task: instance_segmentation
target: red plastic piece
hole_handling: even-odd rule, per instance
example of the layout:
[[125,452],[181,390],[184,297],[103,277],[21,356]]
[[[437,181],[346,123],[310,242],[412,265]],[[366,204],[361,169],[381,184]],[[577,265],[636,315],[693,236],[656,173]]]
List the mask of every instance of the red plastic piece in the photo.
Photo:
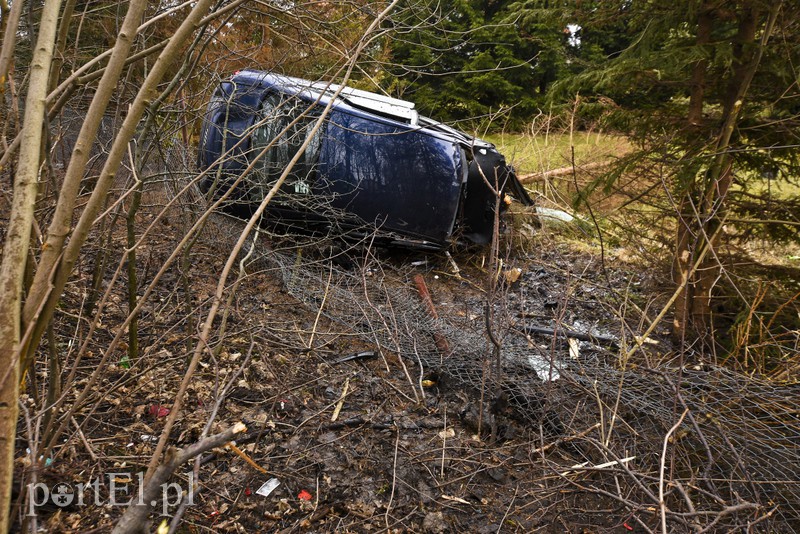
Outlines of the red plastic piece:
[[170,414],[170,409],[166,407],[160,405],[154,404],[149,407],[149,411],[150,415],[159,418],[165,417]]

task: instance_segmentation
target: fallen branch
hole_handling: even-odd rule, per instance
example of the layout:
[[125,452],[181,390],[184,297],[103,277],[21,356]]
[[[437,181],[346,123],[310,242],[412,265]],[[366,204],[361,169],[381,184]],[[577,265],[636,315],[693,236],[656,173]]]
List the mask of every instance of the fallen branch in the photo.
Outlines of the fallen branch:
[[137,534],[148,532],[147,517],[155,503],[160,503],[163,498],[164,485],[178,467],[187,461],[207,451],[231,441],[235,435],[246,431],[246,426],[240,422],[223,432],[206,438],[184,449],[169,448],[166,452],[163,461],[156,469],[140,491],[141,498],[133,502],[114,528],[111,534]]
[[[521,183],[527,183],[548,178],[571,175],[575,169],[573,166],[569,166],[541,172],[530,173],[517,177]],[[578,166],[577,169],[581,171],[588,171],[603,168],[609,166],[612,162],[594,162]]]

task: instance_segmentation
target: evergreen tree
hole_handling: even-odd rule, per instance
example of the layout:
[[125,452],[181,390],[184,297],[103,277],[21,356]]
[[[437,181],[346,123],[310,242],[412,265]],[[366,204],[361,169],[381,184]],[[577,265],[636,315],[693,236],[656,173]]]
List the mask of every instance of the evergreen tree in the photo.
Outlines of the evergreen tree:
[[[553,97],[580,94],[583,101],[604,108],[610,124],[632,136],[641,149],[622,163],[656,161],[667,164],[670,193],[677,205],[676,233],[674,255],[674,281],[682,290],[676,305],[675,329],[679,333],[695,333],[703,337],[713,331],[712,308],[715,287],[721,273],[717,252],[722,221],[731,210],[782,209],[793,201],[772,204],[759,196],[765,178],[791,181],[798,171],[797,128],[800,117],[797,96],[798,27],[799,6],[787,2],[698,0],[687,2],[598,2],[572,12],[581,27],[578,57],[585,62],[577,73],[556,83]],[[610,39],[623,27],[631,37],[630,41]],[[796,237],[796,225],[777,225]],[[624,165],[605,179],[607,184],[625,170]],[[786,218],[779,213],[769,219]]]
[[[556,71],[557,56],[546,50],[545,40],[532,34],[532,28],[515,13],[516,2],[497,0],[458,0],[449,4],[446,10],[437,2],[425,0],[406,12],[398,22],[402,26],[391,47],[390,90],[396,94],[415,101],[423,112],[445,120],[459,120],[483,117],[513,108],[513,116],[520,124],[535,111]],[[550,36],[562,46],[567,37],[555,30]]]

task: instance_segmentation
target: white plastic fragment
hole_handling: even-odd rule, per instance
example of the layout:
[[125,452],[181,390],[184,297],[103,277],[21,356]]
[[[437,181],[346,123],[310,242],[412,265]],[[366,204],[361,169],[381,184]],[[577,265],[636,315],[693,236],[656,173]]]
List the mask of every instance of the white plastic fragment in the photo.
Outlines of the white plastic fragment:
[[540,218],[547,219],[551,221],[558,221],[567,223],[571,223],[575,218],[574,216],[562,210],[555,209],[537,206],[536,211]]
[[560,374],[556,366],[546,359],[534,353],[527,354],[527,365],[537,374],[538,378],[544,382],[554,381],[560,378]]
[[256,489],[256,494],[261,495],[265,497],[269,496],[280,484],[280,481],[276,478],[272,478],[267,481],[257,490]]

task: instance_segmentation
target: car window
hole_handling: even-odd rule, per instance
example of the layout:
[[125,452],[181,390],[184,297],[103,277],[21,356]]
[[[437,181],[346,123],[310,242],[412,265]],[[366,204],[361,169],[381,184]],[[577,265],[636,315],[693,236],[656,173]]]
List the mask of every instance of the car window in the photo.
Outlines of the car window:
[[[248,187],[248,193],[253,200],[260,202],[268,192],[312,132],[315,123],[321,113],[317,107],[296,97],[275,92],[269,94],[264,100],[257,117],[257,126],[254,130],[252,138],[252,153],[255,158],[271,143],[272,145],[257,162]],[[311,194],[311,189],[316,177],[316,168],[319,156],[323,128],[320,128],[312,137],[305,151],[295,165],[280,191],[299,198]]]

